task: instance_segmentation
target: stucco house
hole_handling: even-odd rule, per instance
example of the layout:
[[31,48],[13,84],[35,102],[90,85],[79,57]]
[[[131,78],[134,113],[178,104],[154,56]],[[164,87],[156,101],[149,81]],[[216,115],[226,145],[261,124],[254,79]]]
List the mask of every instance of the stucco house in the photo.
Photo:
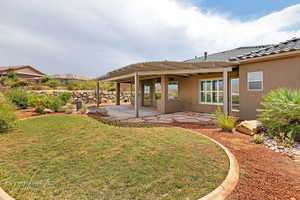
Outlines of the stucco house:
[[56,75],[51,75],[49,76],[50,78],[58,81],[62,84],[67,84],[71,81],[86,81],[91,80],[91,78],[80,75],[72,74],[54,74]]
[[35,81],[40,79],[42,77],[47,75],[41,72],[35,68],[31,66],[27,65],[22,65],[24,66],[12,66],[0,67],[0,77],[3,76],[9,72],[14,72],[20,78],[22,78],[31,81]]
[[238,116],[242,119],[255,119],[262,100],[262,96],[266,94],[270,91],[279,88],[287,88],[296,89],[300,88],[300,38],[295,38],[278,44],[247,47],[242,47],[210,55],[206,54],[202,57],[198,57],[182,62],[172,62],[168,61],[158,62],[147,62],[134,64],[120,68],[98,78],[98,81],[112,81],[117,83],[117,100],[116,104],[120,106],[120,83],[129,83],[135,85],[134,100],[136,115],[139,116],[139,108],[142,106],[149,106],[153,107],[162,113],[170,113],[180,111],[193,111],[198,112],[211,113],[221,106],[223,109],[224,113]]

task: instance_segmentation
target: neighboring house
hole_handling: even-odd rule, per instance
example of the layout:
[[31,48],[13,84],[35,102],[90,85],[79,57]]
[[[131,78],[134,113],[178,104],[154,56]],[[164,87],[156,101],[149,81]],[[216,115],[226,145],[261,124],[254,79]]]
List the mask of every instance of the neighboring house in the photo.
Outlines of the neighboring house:
[[[118,100],[120,83],[138,83],[135,93],[135,102],[140,102],[134,106],[138,117],[138,112],[139,106],[149,105],[155,108],[162,113],[170,113],[180,111],[191,111],[213,113],[218,107],[222,107],[225,113],[240,116],[241,119],[255,119],[257,116],[257,109],[261,108],[262,96],[275,89],[280,88],[300,89],[300,38],[293,38],[293,39],[273,45],[268,45],[248,47],[243,47],[231,50],[196,58],[182,62],[149,62],[134,64],[110,72],[104,76],[98,78],[99,81],[112,81],[117,82],[117,98]],[[147,92],[147,98],[144,97]],[[117,105],[121,102],[117,101]]]
[[8,66],[6,67],[0,67],[0,76],[2,76],[8,73],[8,72],[12,72],[16,73],[16,75],[20,78],[22,78],[31,81],[35,81],[40,79],[42,77],[47,75],[43,73],[31,66]]
[[60,83],[65,84],[69,83],[69,82],[74,80],[83,81],[91,80],[91,78],[79,75],[69,74],[57,74],[49,76],[52,80],[53,79],[58,80]]

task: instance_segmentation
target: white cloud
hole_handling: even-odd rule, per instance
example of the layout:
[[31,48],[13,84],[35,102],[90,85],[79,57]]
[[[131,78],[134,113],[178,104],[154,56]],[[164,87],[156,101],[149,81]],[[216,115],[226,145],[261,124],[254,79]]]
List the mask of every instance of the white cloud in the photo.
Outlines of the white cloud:
[[206,12],[196,7],[188,0],[183,1],[167,0],[78,0],[56,0],[50,1],[28,0],[0,1],[0,65],[32,64],[36,66],[46,73],[79,73],[94,76],[98,76],[106,72],[121,66],[135,62],[153,60],[182,60],[190,58],[196,55],[201,55],[204,51],[213,52],[224,50],[240,46],[261,44],[278,42],[296,36],[300,36],[300,4],[270,14],[255,20],[243,21],[229,16],[223,13]]

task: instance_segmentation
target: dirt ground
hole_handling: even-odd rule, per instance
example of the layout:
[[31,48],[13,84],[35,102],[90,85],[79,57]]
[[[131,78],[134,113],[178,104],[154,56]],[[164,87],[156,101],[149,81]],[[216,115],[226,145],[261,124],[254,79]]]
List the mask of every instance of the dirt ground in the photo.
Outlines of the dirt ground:
[[233,193],[228,199],[231,200],[300,200],[300,166],[297,166],[295,162],[288,157],[270,150],[261,145],[252,143],[250,137],[236,132],[234,133],[228,133],[222,132],[211,125],[188,124],[176,123],[173,125],[191,129],[198,131],[218,141],[228,148],[234,154],[238,161],[240,166],[240,179],[237,187]]

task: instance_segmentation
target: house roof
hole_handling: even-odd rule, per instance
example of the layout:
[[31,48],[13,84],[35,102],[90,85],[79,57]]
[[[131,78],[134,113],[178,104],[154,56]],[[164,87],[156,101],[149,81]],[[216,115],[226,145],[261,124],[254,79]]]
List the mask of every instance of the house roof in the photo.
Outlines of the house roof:
[[276,44],[272,45],[262,48],[245,53],[231,57],[229,60],[232,61],[236,61],[249,59],[253,58],[260,57],[277,54],[294,51],[299,50],[300,50],[300,38],[292,38],[292,39]]
[[204,56],[198,57],[184,61],[185,62],[195,62],[214,61],[229,61],[230,59],[230,58],[243,54],[256,50],[270,46],[271,45],[261,45],[257,46],[251,46],[241,47],[225,51],[207,55],[207,59],[205,60]]
[[110,81],[114,80],[117,81],[128,78],[132,78],[137,71],[140,76],[148,76],[168,74],[174,74],[172,75],[181,74],[206,73],[211,72],[221,72],[224,68],[228,67],[232,67],[237,64],[233,62],[226,62],[222,61],[218,62],[188,62],[162,61],[158,61],[154,62],[148,62],[132,64],[118,69],[110,72],[103,76],[97,78],[98,80],[103,81]]
[[91,78],[80,75],[70,74],[54,74],[56,75],[52,75],[48,77],[55,79],[68,80],[83,80],[81,81],[91,80]]
[[35,72],[36,72],[36,74],[32,74],[32,75],[36,75],[40,74],[38,75],[43,76],[47,75],[41,72],[35,68],[29,65],[23,65],[21,66],[8,66],[0,67],[0,74],[2,74],[8,72],[20,70],[26,68],[28,68]]

